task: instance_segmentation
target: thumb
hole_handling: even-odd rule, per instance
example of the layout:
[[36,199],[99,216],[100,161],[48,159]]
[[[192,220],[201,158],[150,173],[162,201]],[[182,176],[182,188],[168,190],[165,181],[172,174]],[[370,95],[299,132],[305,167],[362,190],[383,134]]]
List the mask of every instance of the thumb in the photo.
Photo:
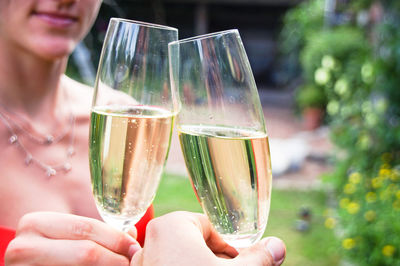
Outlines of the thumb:
[[134,254],[131,260],[130,265],[131,266],[138,266],[143,265],[143,249],[140,250]]
[[256,244],[248,248],[244,249],[240,251],[238,256],[233,260],[233,265],[241,265],[278,266],[282,264],[284,260],[286,253],[286,248],[284,243],[279,239],[275,237],[270,237],[261,240]]

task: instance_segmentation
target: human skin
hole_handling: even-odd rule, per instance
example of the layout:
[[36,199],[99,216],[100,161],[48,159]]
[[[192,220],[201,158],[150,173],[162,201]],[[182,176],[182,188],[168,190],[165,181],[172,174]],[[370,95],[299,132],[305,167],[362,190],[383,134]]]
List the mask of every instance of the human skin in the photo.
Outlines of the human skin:
[[[267,238],[248,248],[241,249],[240,253],[232,247],[225,243],[212,226],[204,214],[185,212],[175,212],[153,219],[148,225],[146,235],[146,241],[143,249],[136,245],[134,239],[94,219],[58,213],[32,213],[24,216],[19,225],[16,239],[10,243],[6,258],[6,265],[100,265],[158,266],[181,265],[237,266],[241,265],[264,266],[282,265],[286,251],[283,242],[276,238]],[[130,235],[135,236],[134,230]]]
[[93,23],[97,15],[101,2],[101,0],[3,0],[0,1],[1,23],[0,27],[2,39],[14,45],[13,49],[24,50],[28,55],[40,57],[40,61],[46,60],[50,63],[55,63],[55,61],[65,61],[80,40],[86,35]]
[[14,265],[50,265],[54,266],[63,265],[116,265],[127,266],[134,252],[140,249],[140,245],[135,241],[136,231],[131,232],[131,236],[105,224],[95,219],[67,214],[52,212],[38,212],[25,215],[20,221],[17,231],[17,237],[9,244],[5,258],[5,264],[9,266]]
[[[19,219],[26,213],[42,210],[55,211],[99,218],[91,193],[88,160],[88,135],[91,94],[91,89],[68,78],[63,75],[68,58],[76,45],[89,30],[97,14],[101,0],[0,0],[0,104],[18,115],[14,120],[33,132],[49,132],[56,135],[68,127],[71,111],[76,119],[74,135],[75,154],[71,160],[72,170],[67,173],[59,171],[55,177],[47,178],[43,169],[33,165],[25,166],[25,154],[19,149],[9,143],[10,133],[4,123],[0,123],[0,198],[1,202],[7,202],[13,205],[4,204],[0,205],[0,225],[15,229]],[[59,143],[46,146],[40,145],[32,141],[23,133],[18,136],[20,141],[25,145],[27,150],[42,161],[50,164],[64,162],[66,158],[66,151],[69,145],[71,131]],[[18,117],[25,117],[22,121]]]
[[[8,116],[31,132],[49,133],[56,135],[68,129],[71,113],[75,118],[75,132],[70,131],[60,142],[49,145],[37,144],[20,131],[18,136],[19,140],[33,156],[48,164],[60,163],[66,161],[66,151],[70,144],[70,138],[73,133],[75,154],[71,159],[72,170],[68,172],[58,171],[55,176],[47,177],[45,171],[36,165],[25,165],[25,153],[9,142],[11,134],[4,122],[0,123],[0,202],[0,226],[16,229],[21,217],[29,213],[40,211],[53,211],[52,215],[43,218],[28,216],[21,221],[22,225],[17,232],[17,237],[10,244],[6,254],[10,265],[14,264],[13,255],[31,251],[35,258],[51,261],[51,258],[60,258],[73,259],[73,256],[65,257],[68,253],[64,249],[76,250],[73,254],[80,255],[83,250],[109,250],[103,253],[109,265],[120,262],[122,256],[127,265],[130,256],[125,252],[136,241],[131,238],[124,247],[124,252],[112,248],[113,239],[127,235],[115,230],[108,230],[109,234],[101,243],[94,241],[76,241],[74,233],[69,229],[69,215],[59,218],[57,213],[74,214],[82,226],[91,224],[84,216],[100,220],[91,191],[88,155],[89,117],[92,92],[91,88],[74,81],[63,75],[69,55],[77,44],[89,30],[98,12],[101,0],[0,0],[0,101],[2,113],[9,109]],[[54,230],[57,237],[43,235],[39,238],[35,227],[39,223],[43,229],[58,225]],[[95,233],[103,231],[109,226],[101,222],[92,222]],[[47,249],[37,249],[43,245],[53,247],[62,242],[67,244],[64,248],[52,249],[54,254]],[[29,257],[17,256],[21,259],[29,258],[25,261],[19,261],[19,265],[31,263]],[[27,228],[31,230],[29,234],[22,234]]]
[[148,223],[144,248],[135,253],[131,262],[130,266],[152,266],[161,265],[165,266],[174,265],[207,265],[212,266],[216,265],[223,266],[227,265],[234,266],[244,265],[263,266],[281,265],[284,259],[286,252],[286,248],[282,241],[276,238],[266,238],[260,241],[256,244],[248,248],[241,249],[239,253],[225,242],[222,239],[212,226],[206,216],[202,214],[186,212],[174,212],[152,220]]

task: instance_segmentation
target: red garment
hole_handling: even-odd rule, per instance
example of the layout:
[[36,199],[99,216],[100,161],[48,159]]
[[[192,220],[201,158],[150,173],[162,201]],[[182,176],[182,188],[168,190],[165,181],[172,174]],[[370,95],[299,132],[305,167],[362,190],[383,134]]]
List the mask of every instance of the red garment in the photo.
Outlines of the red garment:
[[0,266],[3,266],[4,264],[4,254],[7,247],[9,243],[15,236],[15,230],[0,226]]
[[[4,255],[7,247],[9,243],[15,236],[15,230],[0,226],[0,266],[4,266]],[[153,217],[154,219],[154,210],[152,205],[151,205],[142,218],[136,225],[137,231],[138,231],[138,235],[137,239],[139,243],[143,246],[145,237],[145,233],[147,224]]]
[[138,233],[137,238],[138,241],[143,247],[145,238],[146,227],[149,221],[153,218],[154,218],[154,212],[153,205],[151,205],[147,210],[146,212],[140,221],[135,225]]

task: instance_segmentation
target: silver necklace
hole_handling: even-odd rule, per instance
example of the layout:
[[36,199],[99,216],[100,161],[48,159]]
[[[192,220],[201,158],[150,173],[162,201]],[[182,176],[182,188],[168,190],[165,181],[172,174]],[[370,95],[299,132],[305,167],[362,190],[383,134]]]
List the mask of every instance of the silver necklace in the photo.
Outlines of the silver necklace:
[[66,161],[62,163],[51,165],[47,164],[36,158],[32,154],[23,144],[20,140],[16,132],[11,124],[12,124],[16,127],[22,132],[26,133],[27,136],[33,140],[32,134],[28,131],[22,129],[22,127],[16,125],[16,122],[12,123],[11,118],[4,114],[5,113],[0,112],[0,119],[6,127],[10,133],[9,142],[12,145],[14,145],[18,148],[24,153],[25,157],[25,164],[28,166],[32,164],[36,165],[45,171],[46,175],[49,177],[56,175],[58,171],[69,172],[72,167],[70,160],[74,153],[74,138],[75,116],[71,113],[70,119],[71,125],[69,129],[65,134],[61,134],[56,138],[51,139],[51,141],[47,141],[47,137],[53,135],[47,135],[45,139],[40,140],[39,144],[44,144],[49,145],[55,143],[59,141],[67,135],[69,130],[71,131],[71,134],[68,147],[66,151]]
[[[42,145],[47,144],[45,145],[55,144],[62,140],[70,131],[72,128],[74,124],[74,117],[72,113],[71,114],[69,120],[69,127],[66,127],[62,133],[56,136],[55,136],[51,134],[44,134],[37,132],[31,125],[33,132],[34,130],[34,134],[32,133],[23,126],[16,122],[3,112],[0,111],[0,112],[5,119],[16,128],[21,131],[25,133],[29,138],[37,143]],[[0,103],[0,107],[9,113],[15,116],[24,121],[25,124],[30,124],[28,120],[24,117],[23,116],[9,110],[5,105]],[[38,135],[42,135],[40,137],[36,136]]]

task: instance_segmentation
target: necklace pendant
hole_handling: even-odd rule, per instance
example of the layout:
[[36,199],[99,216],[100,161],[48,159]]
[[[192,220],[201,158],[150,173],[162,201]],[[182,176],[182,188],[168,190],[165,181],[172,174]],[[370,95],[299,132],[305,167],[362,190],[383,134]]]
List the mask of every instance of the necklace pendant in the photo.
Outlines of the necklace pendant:
[[25,159],[25,163],[27,166],[31,164],[33,158],[31,154],[27,154]]
[[68,162],[66,162],[63,166],[65,172],[69,172],[72,168],[72,165]]
[[46,144],[52,144],[54,140],[54,137],[51,135],[47,135],[46,138]]
[[56,170],[51,167],[47,167],[46,171],[46,175],[49,177],[56,175],[57,171],[56,173]]
[[18,136],[14,134],[15,135],[12,135],[9,139],[10,144],[13,144],[17,142],[18,140]]
[[68,157],[72,157],[75,153],[74,147],[72,146],[70,146],[67,150],[67,155]]

